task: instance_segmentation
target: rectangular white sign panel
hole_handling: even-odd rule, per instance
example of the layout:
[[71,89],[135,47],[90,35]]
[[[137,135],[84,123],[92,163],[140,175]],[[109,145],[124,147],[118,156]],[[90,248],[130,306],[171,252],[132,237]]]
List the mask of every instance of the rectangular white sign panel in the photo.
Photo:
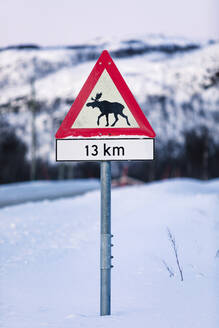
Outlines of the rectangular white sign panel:
[[126,139],[113,139],[115,138],[107,139],[95,139],[91,138],[87,139],[83,138],[84,139],[75,138],[77,139],[56,139],[56,161],[103,161],[107,160],[111,161],[120,160],[154,160],[154,139],[152,138],[132,139],[134,138]]

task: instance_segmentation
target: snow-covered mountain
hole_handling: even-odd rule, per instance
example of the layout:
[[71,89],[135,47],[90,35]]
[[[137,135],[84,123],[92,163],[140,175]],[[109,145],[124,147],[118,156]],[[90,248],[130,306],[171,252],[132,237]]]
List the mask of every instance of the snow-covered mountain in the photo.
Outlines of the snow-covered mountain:
[[[219,145],[219,43],[215,41],[204,42],[187,40],[182,38],[171,38],[151,35],[149,36],[136,36],[127,38],[97,39],[84,44],[62,47],[43,48],[35,45],[22,45],[5,48],[0,50],[0,105],[1,115],[15,128],[16,134],[30,146],[31,132],[31,125],[30,102],[34,97],[37,104],[37,114],[36,118],[38,153],[38,157],[54,162],[54,134],[81,88],[102,50],[108,48],[116,64],[157,134],[157,149],[164,149],[169,141],[174,141],[177,146],[174,151],[178,154],[183,146],[186,132],[206,127],[215,143]],[[33,88],[30,81],[34,81],[35,96],[33,94]]]

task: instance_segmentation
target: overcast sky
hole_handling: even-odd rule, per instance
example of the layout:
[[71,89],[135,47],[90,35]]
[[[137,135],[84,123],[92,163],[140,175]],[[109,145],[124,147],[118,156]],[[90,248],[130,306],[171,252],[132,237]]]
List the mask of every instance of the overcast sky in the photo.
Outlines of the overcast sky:
[[35,43],[43,45],[60,45],[73,44],[92,39],[99,36],[107,37],[117,35],[127,35],[135,33],[147,34],[148,33],[162,33],[174,36],[184,36],[194,38],[215,38],[219,39],[219,25],[218,21],[219,7],[219,0],[0,0],[0,46],[4,46],[21,43]]

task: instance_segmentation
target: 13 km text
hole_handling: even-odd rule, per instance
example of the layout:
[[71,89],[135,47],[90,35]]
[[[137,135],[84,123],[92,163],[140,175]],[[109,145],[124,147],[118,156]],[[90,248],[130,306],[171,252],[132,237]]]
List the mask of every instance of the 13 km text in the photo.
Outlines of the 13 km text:
[[125,150],[123,146],[107,146],[107,145],[105,142],[102,146],[101,144],[101,149],[96,145],[87,145],[85,146],[85,150],[86,156],[97,156],[100,152],[104,155],[102,156],[124,156],[125,154]]

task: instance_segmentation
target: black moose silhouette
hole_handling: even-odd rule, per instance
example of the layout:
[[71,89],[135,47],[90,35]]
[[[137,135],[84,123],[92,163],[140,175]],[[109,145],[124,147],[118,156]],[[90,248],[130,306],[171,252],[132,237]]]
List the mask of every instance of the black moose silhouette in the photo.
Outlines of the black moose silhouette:
[[86,104],[87,107],[91,107],[94,108],[96,107],[100,109],[101,113],[98,117],[97,121],[97,125],[99,126],[99,122],[101,117],[105,115],[106,117],[106,126],[109,126],[109,114],[114,114],[115,120],[113,124],[110,126],[115,126],[115,125],[118,120],[118,115],[120,115],[125,118],[128,125],[130,126],[130,124],[128,120],[128,118],[123,112],[124,106],[121,104],[117,102],[110,102],[105,100],[103,101],[99,101],[102,95],[102,93],[97,93],[95,98],[91,97],[91,98],[93,101]]

